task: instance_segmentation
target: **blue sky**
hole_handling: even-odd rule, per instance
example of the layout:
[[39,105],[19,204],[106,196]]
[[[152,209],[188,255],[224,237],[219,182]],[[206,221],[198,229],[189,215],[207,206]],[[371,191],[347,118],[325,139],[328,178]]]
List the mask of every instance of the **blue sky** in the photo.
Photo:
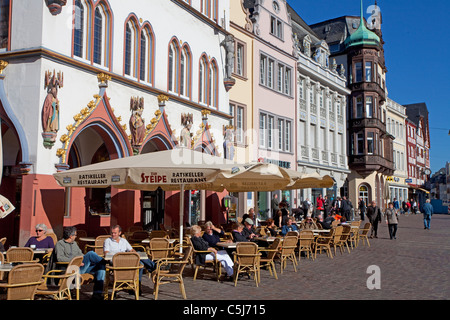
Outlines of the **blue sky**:
[[[450,98],[450,66],[448,62],[450,51],[450,43],[448,39],[448,20],[450,12],[450,1],[446,0],[425,1],[421,0],[378,0],[383,19],[382,27],[387,68],[387,86],[389,94],[389,98],[401,104],[407,104],[424,102],[428,105],[431,137],[431,168],[434,173],[445,165],[446,161],[450,161]],[[312,1],[296,0],[286,0],[308,24],[312,24],[346,15],[360,15],[360,0],[316,0]],[[364,11],[376,1],[364,0]],[[371,15],[365,13],[366,19]]]

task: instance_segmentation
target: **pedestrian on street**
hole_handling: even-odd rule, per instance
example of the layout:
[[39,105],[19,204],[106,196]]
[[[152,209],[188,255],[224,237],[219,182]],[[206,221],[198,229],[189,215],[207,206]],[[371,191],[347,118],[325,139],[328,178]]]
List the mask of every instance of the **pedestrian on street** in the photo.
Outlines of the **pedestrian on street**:
[[397,228],[398,224],[398,212],[394,207],[394,205],[391,201],[388,205],[388,207],[385,212],[386,223],[388,224],[389,233],[390,237],[391,240],[396,239]]
[[424,218],[424,229],[430,229],[431,217],[432,216],[434,212],[433,207],[430,202],[430,199],[427,199],[425,204],[423,205],[422,210]]
[[350,213],[353,207],[353,206],[350,200],[346,200],[348,199],[344,196],[342,200],[342,214],[346,219],[346,221],[350,221],[351,220]]
[[376,202],[372,200],[371,206],[368,206],[367,211],[367,217],[372,226],[370,238],[378,238],[377,235],[378,223],[382,221],[381,216],[381,212],[380,208],[376,206]]
[[361,221],[364,221],[365,220],[365,216],[366,206],[365,202],[361,197],[359,203],[360,215]]

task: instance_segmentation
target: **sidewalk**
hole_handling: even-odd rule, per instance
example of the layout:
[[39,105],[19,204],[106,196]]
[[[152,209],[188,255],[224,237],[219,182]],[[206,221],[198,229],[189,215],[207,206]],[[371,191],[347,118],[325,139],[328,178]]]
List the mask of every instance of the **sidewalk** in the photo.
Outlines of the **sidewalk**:
[[[388,227],[384,222],[379,225],[379,239],[370,239],[370,247],[364,245],[360,242],[359,247],[351,251],[341,254],[339,250],[332,260],[324,254],[319,255],[315,261],[302,259],[296,273],[289,262],[286,270],[280,275],[280,264],[276,265],[279,279],[272,278],[267,270],[261,270],[261,285],[257,288],[252,280],[239,280],[236,288],[232,282],[219,283],[206,273],[204,277],[200,274],[195,282],[193,280],[191,266],[186,267],[184,277],[186,292],[188,300],[231,300],[235,301],[292,300],[402,300],[410,299],[431,300],[448,300],[450,296],[450,215],[432,215],[431,230],[424,230],[422,215],[400,215],[397,240],[389,240]],[[178,284],[169,284],[161,286],[158,300],[182,300]],[[367,286],[368,278],[372,276],[372,272],[367,273],[370,266],[379,267],[381,288],[370,290]],[[153,300],[153,284],[145,273],[142,286],[143,292],[140,300]],[[85,286],[80,299],[85,300],[90,298],[92,286]],[[116,300],[133,300],[133,296],[121,291],[117,296]]]

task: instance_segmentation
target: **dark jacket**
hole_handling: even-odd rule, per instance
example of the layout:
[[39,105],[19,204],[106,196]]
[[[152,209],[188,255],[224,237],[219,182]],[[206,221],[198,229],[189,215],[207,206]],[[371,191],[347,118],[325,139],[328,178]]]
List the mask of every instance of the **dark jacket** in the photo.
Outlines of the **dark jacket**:
[[381,211],[378,206],[372,207],[374,206],[371,206],[367,207],[367,212],[366,214],[371,224],[372,223],[377,221],[380,222],[382,221]]
[[214,230],[213,231],[212,235],[210,235],[205,232],[202,237],[207,243],[208,241],[209,246],[213,247],[217,245],[215,244],[218,242],[220,242],[220,236],[224,236],[224,233],[222,229],[220,234]]
[[236,242],[245,242],[249,241],[244,235],[240,233],[235,230],[233,230],[232,233],[233,237],[233,241]]
[[[207,251],[210,246],[209,245],[207,241],[200,237],[192,236],[191,241],[195,250],[200,251]],[[195,264],[198,265],[204,266],[205,265],[206,255],[209,253],[197,253],[195,256]]]

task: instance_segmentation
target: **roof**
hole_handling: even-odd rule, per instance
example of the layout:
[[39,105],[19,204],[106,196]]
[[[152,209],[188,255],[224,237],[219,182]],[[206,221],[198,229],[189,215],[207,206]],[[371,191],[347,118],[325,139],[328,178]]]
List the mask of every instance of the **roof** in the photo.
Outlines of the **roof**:
[[291,20],[295,22],[297,24],[292,24],[292,29],[294,34],[297,34],[298,38],[301,39],[305,36],[309,34],[311,38],[313,43],[316,43],[322,40],[310,27],[300,16],[288,3],[287,6],[287,10],[291,17]]

